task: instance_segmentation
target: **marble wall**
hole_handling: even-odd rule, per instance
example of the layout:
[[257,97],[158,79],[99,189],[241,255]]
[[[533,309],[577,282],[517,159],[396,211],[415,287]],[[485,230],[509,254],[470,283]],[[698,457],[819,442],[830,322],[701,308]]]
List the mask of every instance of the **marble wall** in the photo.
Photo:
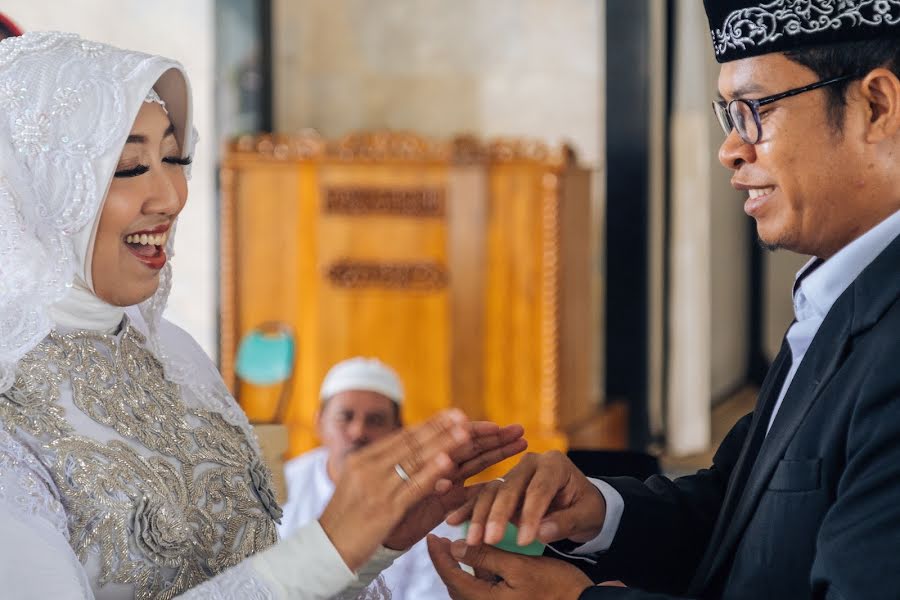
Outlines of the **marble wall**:
[[355,0],[273,0],[275,128],[288,132],[310,127],[331,138],[358,129],[388,128],[408,130],[440,137],[468,131],[483,136],[531,136],[556,144],[564,140],[573,143],[585,165],[601,165],[603,34],[600,0]]
[[179,220],[174,264],[174,285],[166,315],[169,319],[188,330],[211,356],[215,356],[216,330],[217,249],[215,245],[215,209],[213,64],[214,56],[214,0],[157,0],[151,3],[140,0],[80,0],[76,2],[20,0],[3,0],[1,9],[25,30],[58,30],[75,32],[87,38],[127,48],[171,57],[183,63],[192,79],[195,121],[200,137],[193,168],[189,200]]

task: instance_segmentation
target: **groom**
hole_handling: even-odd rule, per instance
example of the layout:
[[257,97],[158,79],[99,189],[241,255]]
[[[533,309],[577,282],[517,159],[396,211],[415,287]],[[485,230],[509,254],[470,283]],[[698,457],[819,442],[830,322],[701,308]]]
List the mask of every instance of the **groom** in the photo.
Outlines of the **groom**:
[[[502,480],[489,484],[449,521],[471,517],[469,544],[429,538],[432,559],[454,598],[662,599],[667,598],[896,598],[900,585],[900,168],[900,0],[705,0],[716,57],[721,64],[714,112],[725,133],[718,160],[732,172],[732,186],[746,193],[743,209],[754,220],[762,244],[815,257],[798,273],[793,293],[795,318],[761,390],[755,411],[739,421],[724,440],[709,469],[672,481],[662,477],[588,480],[560,453],[528,456]],[[524,544],[537,536],[573,563],[507,554],[479,542],[496,543],[498,527],[515,516]],[[630,587],[594,587],[592,582],[619,579]],[[482,577],[471,577],[457,567],[456,560],[472,565]]]

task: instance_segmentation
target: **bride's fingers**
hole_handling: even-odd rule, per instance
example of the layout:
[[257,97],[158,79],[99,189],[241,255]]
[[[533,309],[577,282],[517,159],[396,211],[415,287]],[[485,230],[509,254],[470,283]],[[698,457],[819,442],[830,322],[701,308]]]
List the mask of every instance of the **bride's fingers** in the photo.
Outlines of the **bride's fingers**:
[[520,425],[509,425],[502,428],[491,422],[473,422],[469,424],[470,441],[451,452],[451,456],[457,464],[466,462],[485,452],[507,445],[521,439],[524,433],[524,428]]
[[379,471],[392,469],[397,463],[410,475],[420,470],[432,459],[441,453],[447,453],[458,446],[467,442],[469,438],[469,434],[465,426],[467,422],[464,414],[460,411],[454,409],[443,411],[420,425],[404,430],[383,439],[359,452],[365,455],[366,462]]
[[497,448],[483,453],[469,460],[458,466],[458,471],[457,479],[463,480],[483,471],[488,468],[506,459],[522,452],[527,449],[527,441],[521,438]]
[[426,463],[417,471],[403,475],[402,470],[398,470],[394,486],[397,497],[403,506],[405,510],[434,492],[436,483],[447,473],[453,469],[454,464],[447,454],[442,452]]

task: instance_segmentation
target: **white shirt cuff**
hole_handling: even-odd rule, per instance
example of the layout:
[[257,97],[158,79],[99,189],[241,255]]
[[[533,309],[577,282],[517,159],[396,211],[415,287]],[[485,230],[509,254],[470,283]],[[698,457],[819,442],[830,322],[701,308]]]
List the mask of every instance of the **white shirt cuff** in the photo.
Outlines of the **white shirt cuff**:
[[286,598],[326,598],[336,595],[349,585],[357,580],[357,575],[349,569],[320,525],[318,521],[314,520],[296,531],[274,546],[252,557],[251,561],[256,571],[279,588],[281,592],[280,596]]
[[620,523],[624,507],[624,500],[618,491],[606,482],[592,478],[587,479],[596,487],[604,498],[606,505],[606,511],[604,523],[598,536],[573,550],[571,554],[580,555],[595,554],[607,551],[612,544]]

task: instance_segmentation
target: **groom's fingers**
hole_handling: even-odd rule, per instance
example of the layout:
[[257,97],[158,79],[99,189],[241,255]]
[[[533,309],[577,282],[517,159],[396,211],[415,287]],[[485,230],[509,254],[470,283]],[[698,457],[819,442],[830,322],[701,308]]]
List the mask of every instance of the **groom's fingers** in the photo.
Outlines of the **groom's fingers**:
[[494,585],[487,581],[472,576],[461,569],[456,558],[451,553],[451,544],[449,540],[429,534],[426,538],[428,550],[436,571],[446,585],[453,600],[475,600],[483,598],[491,598]]

